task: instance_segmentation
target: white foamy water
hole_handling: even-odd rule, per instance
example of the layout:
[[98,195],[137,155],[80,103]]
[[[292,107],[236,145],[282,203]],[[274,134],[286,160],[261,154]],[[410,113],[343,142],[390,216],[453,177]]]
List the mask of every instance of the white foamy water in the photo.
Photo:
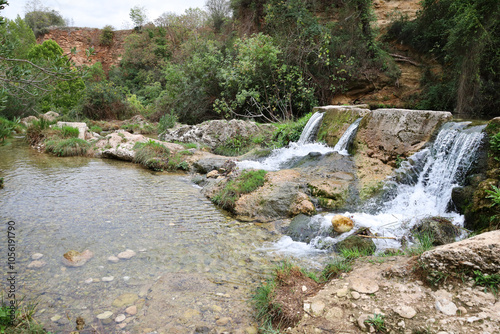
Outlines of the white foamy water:
[[349,155],[348,151],[349,147],[349,145],[352,141],[354,138],[362,118],[358,118],[355,122],[351,124],[339,140],[336,145],[335,145],[333,150],[343,155]]
[[[395,178],[389,179],[386,185],[388,189],[393,189],[391,198],[380,206],[377,213],[373,214],[362,212],[346,212],[341,214],[350,217],[355,223],[355,227],[351,232],[343,234],[335,238],[328,237],[321,231],[311,244],[317,247],[325,243],[337,243],[353,233],[360,228],[366,227],[375,235],[382,238],[373,239],[379,250],[390,248],[399,248],[401,244],[401,238],[409,233],[410,229],[424,217],[439,216],[450,218],[456,226],[463,227],[464,217],[448,208],[451,198],[451,193],[453,188],[461,185],[476,156],[476,152],[482,140],[484,126],[468,127],[469,123],[447,123],[441,129],[434,143],[411,157],[396,171],[395,175],[407,175],[400,183],[396,182]],[[322,227],[329,226],[331,219],[336,213],[314,216],[322,221]]]
[[300,144],[292,142],[286,147],[273,150],[271,154],[262,161],[245,160],[236,163],[240,169],[261,169],[269,171],[276,171],[285,168],[292,161],[306,156],[312,152],[317,152],[323,154],[334,152],[332,148],[326,145],[319,143]]
[[241,169],[261,169],[269,171],[276,171],[281,169],[288,168],[290,164],[304,157],[313,152],[322,154],[326,154],[332,152],[337,152],[344,155],[348,155],[348,147],[355,134],[361,119],[356,120],[344,133],[335,147],[333,148],[321,143],[312,143],[311,140],[315,137],[321,123],[323,116],[322,112],[313,114],[304,128],[300,138],[297,142],[292,142],[286,147],[273,150],[269,156],[262,160],[257,161],[251,160],[247,160],[236,162],[237,166]]

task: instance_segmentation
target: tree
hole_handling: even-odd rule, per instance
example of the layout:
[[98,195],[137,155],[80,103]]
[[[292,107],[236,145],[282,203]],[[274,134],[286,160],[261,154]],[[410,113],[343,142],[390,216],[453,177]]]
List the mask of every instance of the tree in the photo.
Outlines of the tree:
[[207,7],[209,15],[212,21],[212,23],[216,32],[220,32],[226,18],[230,17],[230,5],[229,1],[225,0],[207,0],[205,6]]
[[[8,2],[5,0],[0,0],[0,11],[4,9],[7,4],[8,6]],[[4,19],[1,15],[0,17],[0,24],[1,26],[4,22]]]
[[25,6],[25,12],[26,10],[25,19],[26,23],[30,26],[34,33],[36,37],[47,33],[47,28],[51,26],[66,26],[66,22],[59,12],[43,6],[39,0],[32,0],[27,2]]
[[58,84],[62,82],[68,82],[68,88],[74,99],[78,95],[76,91],[81,84],[73,85],[80,76],[78,72],[70,67],[68,60],[62,55],[62,51],[55,42],[51,41],[55,45],[51,45],[46,49],[36,45],[33,32],[28,28],[23,20],[18,17],[15,21],[6,20],[5,24],[0,27],[0,84],[0,110],[3,109],[2,114],[10,118],[36,113],[40,110],[40,105],[44,103],[55,90],[60,89],[54,96],[58,99],[68,99],[67,90]]
[[130,11],[129,16],[133,23],[136,29],[140,30],[142,27],[147,21],[147,14],[145,8],[146,7],[141,7],[137,5],[130,9]]

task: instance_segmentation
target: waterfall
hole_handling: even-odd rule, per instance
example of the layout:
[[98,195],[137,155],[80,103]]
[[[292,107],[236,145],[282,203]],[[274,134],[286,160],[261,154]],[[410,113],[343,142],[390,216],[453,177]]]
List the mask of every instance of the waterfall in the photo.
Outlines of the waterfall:
[[359,125],[362,119],[363,118],[359,118],[353,123],[352,123],[344,133],[337,143],[334,147],[334,151],[339,153],[343,155],[348,155],[348,149],[350,144],[354,138],[356,134]]
[[288,168],[295,162],[313,152],[324,154],[332,152],[337,152],[344,155],[348,155],[347,150],[349,145],[356,133],[359,124],[361,120],[361,118],[352,123],[342,136],[337,144],[333,149],[327,145],[313,142],[315,139],[323,117],[323,113],[317,112],[313,114],[304,128],[298,141],[292,142],[286,147],[273,150],[269,156],[260,161],[256,161],[248,160],[237,162],[237,166],[241,169],[262,169],[270,171],[276,171],[284,168]]
[[270,171],[276,171],[281,169],[288,168],[295,162],[313,152],[324,154],[334,151],[332,148],[324,144],[312,142],[315,138],[323,117],[323,113],[317,112],[311,116],[311,117],[305,126],[298,141],[296,142],[290,142],[289,146],[273,150],[269,156],[259,161],[247,160],[236,162],[237,166],[241,169],[262,169]]
[[311,117],[304,128],[298,141],[297,144],[301,145],[312,142],[314,141],[317,134],[317,132],[321,124],[324,114],[319,112],[315,112]]
[[[379,250],[401,247],[400,241],[402,237],[408,235],[411,228],[423,218],[431,216],[440,216],[449,218],[459,227],[463,226],[464,218],[458,213],[448,211],[452,189],[463,184],[466,175],[475,160],[478,149],[484,136],[482,132],[485,126],[476,126],[470,127],[470,122],[451,122],[443,125],[433,143],[410,157],[402,165],[386,183],[384,189],[386,190],[385,203],[379,204],[375,214],[363,212],[346,212],[342,215],[349,216],[355,223],[356,228],[351,231],[334,238],[328,236],[323,232],[331,226],[330,220],[336,213],[314,216],[312,220],[320,220],[322,228],[317,237],[313,239],[309,245],[312,249],[327,244],[332,245],[344,239],[353,233],[359,228],[366,227],[375,235],[386,237],[388,239],[373,239]],[[288,242],[290,237],[284,237]]]
[[415,181],[408,184],[397,184],[397,192],[395,197],[384,205],[383,211],[392,213],[405,212],[414,216],[425,214],[430,215],[441,215],[446,214],[446,210],[451,199],[451,192],[454,187],[460,185],[473,162],[482,139],[484,126],[467,127],[470,123],[464,122],[462,123],[448,123],[443,126],[436,138],[432,146],[417,153],[404,163],[398,172],[415,172],[415,166],[421,166]]

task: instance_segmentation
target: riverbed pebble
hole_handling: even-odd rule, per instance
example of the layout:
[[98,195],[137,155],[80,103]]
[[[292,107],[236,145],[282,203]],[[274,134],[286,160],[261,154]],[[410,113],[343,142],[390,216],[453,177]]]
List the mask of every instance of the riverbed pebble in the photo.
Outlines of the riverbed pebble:
[[38,260],[43,257],[43,254],[39,253],[34,253],[31,257],[32,260]]
[[94,281],[93,278],[89,278],[84,281],[86,284],[89,284],[93,282]]
[[137,307],[136,305],[132,305],[132,306],[127,307],[125,310],[126,313],[130,315],[136,315],[137,313]]
[[107,282],[113,281],[114,280],[114,276],[110,276],[108,277],[102,277],[102,281]]
[[119,314],[115,319],[115,321],[116,323],[120,323],[124,321],[126,319],[126,315],[124,314]]
[[110,262],[115,263],[119,261],[119,258],[113,255],[111,256],[110,256],[106,259]]
[[36,261],[32,261],[30,264],[29,263],[27,267],[30,268],[40,268],[46,265],[47,263],[45,261],[41,260],[34,260]]
[[101,320],[107,319],[111,317],[113,314],[114,313],[110,311],[106,311],[102,313],[97,315],[96,317]]
[[127,250],[118,254],[117,257],[120,259],[129,259],[135,256],[136,254],[136,252],[132,250],[128,249]]

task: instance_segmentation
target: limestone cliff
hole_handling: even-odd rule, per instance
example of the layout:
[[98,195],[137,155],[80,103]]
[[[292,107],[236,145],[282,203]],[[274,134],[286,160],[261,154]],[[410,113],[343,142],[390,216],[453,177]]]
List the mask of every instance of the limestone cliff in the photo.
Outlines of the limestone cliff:
[[[36,42],[42,43],[46,40],[53,40],[57,42],[67,56],[78,66],[95,64],[97,62],[101,62],[104,70],[108,74],[110,67],[119,65],[123,52],[124,43],[127,36],[131,34],[134,30],[124,30],[114,31],[112,42],[108,45],[100,45],[100,37],[102,33],[102,29],[92,28],[62,27],[50,28],[48,33],[39,38]],[[94,49],[93,55],[87,56],[86,50]]]

